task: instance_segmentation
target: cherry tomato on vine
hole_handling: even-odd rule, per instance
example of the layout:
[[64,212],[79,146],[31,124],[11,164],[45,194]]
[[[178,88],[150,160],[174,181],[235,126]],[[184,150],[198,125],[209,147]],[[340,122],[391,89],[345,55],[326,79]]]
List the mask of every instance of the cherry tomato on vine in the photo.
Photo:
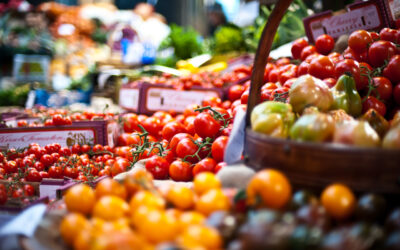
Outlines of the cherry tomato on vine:
[[309,45],[307,41],[305,39],[301,38],[295,40],[292,45],[291,50],[292,55],[294,59],[300,59],[301,57],[301,53],[304,48]]
[[397,50],[396,46],[392,43],[388,41],[387,41],[379,40],[381,41],[376,41],[369,47],[368,54],[370,64],[375,67],[379,67],[383,65],[385,62],[385,60],[389,60],[390,58],[396,54]]
[[214,169],[216,165],[217,164],[215,160],[211,158],[205,158],[200,161],[194,166],[192,172],[194,177],[195,176],[202,172],[214,172]]
[[323,34],[318,37],[315,43],[316,51],[317,49],[318,53],[325,55],[329,54],[333,49],[335,44],[334,39],[330,36],[326,34]]
[[185,127],[180,123],[175,121],[171,121],[173,122],[169,122],[165,125],[164,126],[162,130],[162,135],[163,139],[169,140],[175,135],[179,133],[185,133],[186,131]]
[[213,143],[211,149],[213,159],[217,162],[219,162],[223,161],[225,149],[227,145],[229,138],[226,136],[219,136]]
[[245,91],[245,87],[242,85],[237,84],[232,86],[231,86],[228,91],[228,98],[230,101],[234,101],[240,98],[244,91]]
[[165,179],[168,177],[169,169],[169,162],[164,158],[160,156],[156,155],[154,155],[148,159],[145,165],[146,170],[150,172],[153,175],[154,179]]
[[392,94],[392,85],[390,81],[385,77],[374,77],[373,80],[373,84],[375,88],[372,93],[374,95],[372,96],[378,97],[383,100],[388,100],[391,98]]
[[173,162],[172,162],[169,167],[169,174],[172,180],[177,181],[188,181],[192,180],[192,170],[190,164],[181,160],[177,160]]
[[181,158],[185,158],[185,160],[193,163],[199,161],[199,159],[195,156],[190,156],[195,154],[199,148],[191,138],[185,138],[181,140],[180,140],[177,145],[176,148],[176,155]]
[[393,84],[400,82],[400,55],[396,55],[392,57],[391,58],[388,63],[383,72],[383,76],[387,77]]
[[380,31],[379,35],[381,40],[384,40],[389,41],[395,43],[396,43],[397,39],[397,30],[392,29],[388,28],[384,28]]
[[342,75],[346,73],[346,74],[350,74],[354,79],[356,83],[356,87],[358,91],[365,88],[368,84],[368,82],[364,85],[360,78],[360,66],[358,62],[352,59],[344,59],[336,64],[335,66],[336,78],[338,78]]
[[136,131],[140,131],[140,129],[138,125],[139,123],[138,117],[137,115],[132,113],[129,113],[122,116],[123,126],[124,132],[129,133],[135,132]]
[[217,135],[221,127],[219,122],[212,117],[209,113],[205,112],[198,114],[194,120],[194,127],[196,132],[199,136],[204,138],[208,137],[212,138]]
[[348,40],[348,46],[353,50],[358,53],[360,53],[364,52],[368,50],[368,45],[372,43],[373,41],[372,37],[371,37],[370,33],[364,30],[359,30],[352,32]]
[[25,184],[23,187],[23,189],[25,196],[33,196],[35,193],[34,187],[33,186],[29,184]]

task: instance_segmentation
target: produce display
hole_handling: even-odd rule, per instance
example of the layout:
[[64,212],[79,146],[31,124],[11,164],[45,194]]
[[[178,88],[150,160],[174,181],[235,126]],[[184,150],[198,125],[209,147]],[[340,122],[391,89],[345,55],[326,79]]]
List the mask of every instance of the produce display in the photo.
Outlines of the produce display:
[[[399,148],[398,139],[399,129],[398,125],[400,100],[398,90],[400,86],[400,80],[398,76],[399,62],[398,47],[400,30],[385,28],[378,33],[358,30],[349,35],[348,46],[342,54],[332,51],[334,47],[334,40],[328,35],[323,35],[317,38],[315,46],[310,45],[303,39],[296,40],[291,47],[293,58],[301,61],[298,65],[285,58],[267,64],[265,72],[265,83],[261,90],[261,99],[273,101],[260,104],[254,108],[251,118],[253,130],[273,137],[288,138],[299,141],[322,142],[330,142],[365,147]],[[243,103],[247,103],[247,96],[243,95]]]
[[325,188],[319,198],[314,194],[303,190],[294,192],[288,179],[279,171],[267,169],[255,174],[248,184],[245,190],[240,191],[222,188],[219,180],[211,173],[201,173],[195,177],[192,189],[177,184],[161,189],[154,186],[151,175],[141,169],[129,174],[122,183],[109,179],[101,180],[94,190],[84,184],[79,184],[71,188],[64,197],[68,213],[60,223],[59,230],[66,244],[76,249],[192,249],[361,249],[399,249],[399,209],[390,211],[384,198],[374,194],[365,194],[357,198],[349,188],[340,184],[333,184]]

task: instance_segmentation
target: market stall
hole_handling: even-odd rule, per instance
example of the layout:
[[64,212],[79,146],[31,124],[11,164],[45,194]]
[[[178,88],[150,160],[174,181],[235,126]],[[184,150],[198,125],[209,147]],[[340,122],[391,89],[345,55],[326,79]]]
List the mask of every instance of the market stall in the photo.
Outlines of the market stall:
[[[169,26],[147,5],[126,14],[108,5],[68,7],[54,3],[40,5],[40,10],[55,21],[42,31],[59,32],[70,25],[77,27],[65,38],[75,40],[66,46],[80,46],[88,41],[96,45],[59,52],[51,56],[52,88],[45,82],[25,85],[28,98],[26,107],[8,107],[0,116],[0,241],[1,249],[251,249],[320,249],[385,250],[400,249],[400,34],[397,1],[379,0],[356,2],[337,12],[329,11],[315,14],[300,0],[279,0],[273,5],[259,6],[260,14],[251,26],[241,27],[231,24],[221,26],[211,37],[200,40],[195,30],[174,25]],[[89,17],[100,18],[103,24],[114,24],[115,20],[102,19],[102,12],[112,19],[129,19],[130,23],[123,22],[109,26],[104,52],[95,41],[93,30],[106,28],[91,21]],[[66,77],[73,79],[80,92],[88,91],[86,104],[71,91],[65,93]],[[168,31],[159,39],[153,37],[148,27]],[[35,64],[21,62],[19,74]],[[37,97],[48,98],[38,105]],[[14,90],[8,89],[4,96],[14,94]],[[156,40],[157,48],[146,42]],[[89,71],[88,63],[96,67]]]

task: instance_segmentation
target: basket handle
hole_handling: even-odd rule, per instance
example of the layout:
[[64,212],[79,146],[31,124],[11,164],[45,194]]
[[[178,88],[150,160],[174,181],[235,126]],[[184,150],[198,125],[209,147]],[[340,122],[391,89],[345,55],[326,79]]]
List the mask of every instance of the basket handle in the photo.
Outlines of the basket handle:
[[293,0],[278,0],[265,26],[260,39],[255,58],[251,78],[251,82],[247,108],[246,115],[246,127],[250,127],[250,116],[253,109],[259,102],[261,93],[260,92],[262,86],[264,82],[264,73],[267,62],[272,45],[275,34],[283,16]]

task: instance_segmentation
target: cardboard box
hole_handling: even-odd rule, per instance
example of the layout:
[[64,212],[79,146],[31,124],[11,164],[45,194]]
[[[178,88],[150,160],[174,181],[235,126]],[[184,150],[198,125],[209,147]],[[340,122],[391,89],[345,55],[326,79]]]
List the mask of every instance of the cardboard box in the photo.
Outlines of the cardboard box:
[[15,148],[22,148],[28,146],[30,143],[35,142],[42,146],[53,143],[58,143],[62,146],[71,146],[75,144],[97,144],[114,146],[118,135],[118,124],[114,121],[81,121],[75,122],[71,125],[61,126],[36,127],[6,128],[0,128],[0,149]]
[[[349,34],[356,30],[362,29],[367,30],[378,31],[383,28],[391,26],[391,22],[387,13],[387,8],[388,2],[394,1],[395,2],[399,2],[399,0],[370,0],[372,1],[358,2],[347,6],[346,12],[342,13],[336,14],[331,11],[327,11],[310,16],[304,19],[303,20],[305,31],[309,42],[314,43],[317,37],[323,34],[327,34],[331,36],[335,39],[344,34]],[[400,9],[400,8],[393,8],[396,9]]]

